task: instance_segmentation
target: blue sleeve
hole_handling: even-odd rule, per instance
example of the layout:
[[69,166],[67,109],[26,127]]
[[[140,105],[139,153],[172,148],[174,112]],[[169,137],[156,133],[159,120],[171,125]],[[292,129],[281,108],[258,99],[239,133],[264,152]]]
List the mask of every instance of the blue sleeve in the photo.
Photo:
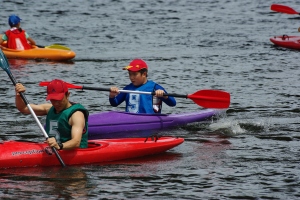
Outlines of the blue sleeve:
[[[109,98],[110,105],[114,107],[116,107],[122,103],[122,102],[126,100],[126,97],[127,93],[119,93],[116,97],[112,98]],[[123,88],[123,90],[127,90],[125,89],[129,86],[127,86]]]
[[[160,98],[161,100],[169,106],[173,107],[176,106],[176,101],[174,97],[170,96],[169,95],[167,99],[163,98]],[[163,91],[167,94],[166,90],[161,86],[157,84],[155,86],[155,90],[162,89],[160,90],[165,90]]]

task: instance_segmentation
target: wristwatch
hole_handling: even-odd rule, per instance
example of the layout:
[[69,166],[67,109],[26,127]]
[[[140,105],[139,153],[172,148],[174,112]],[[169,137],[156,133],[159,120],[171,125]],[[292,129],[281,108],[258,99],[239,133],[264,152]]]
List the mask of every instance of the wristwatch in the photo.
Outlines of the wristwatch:
[[58,143],[58,146],[61,148],[58,150],[62,150],[63,148],[63,144],[62,143]]

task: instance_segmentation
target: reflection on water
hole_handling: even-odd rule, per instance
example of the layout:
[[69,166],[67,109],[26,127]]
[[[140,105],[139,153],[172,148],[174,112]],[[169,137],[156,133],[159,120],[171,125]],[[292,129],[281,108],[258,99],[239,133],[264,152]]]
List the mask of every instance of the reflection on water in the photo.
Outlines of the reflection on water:
[[6,169],[0,171],[0,191],[0,198],[24,199],[26,197],[32,199],[33,195],[37,199],[51,198],[60,199],[60,198],[67,199],[87,199],[88,193],[90,187],[87,187],[87,177],[85,172],[81,168],[77,167],[68,167],[64,168],[52,167],[50,168],[26,168]]
[[31,66],[32,65],[47,65],[51,66],[52,65],[54,66],[59,64],[70,65],[74,64],[74,61],[71,60],[67,61],[60,61],[62,62],[54,61],[40,60],[36,60],[18,59],[8,59],[9,65],[11,69],[16,69],[20,70],[27,65]]
[[[94,195],[89,195],[91,192],[99,194],[99,196],[104,195],[101,193],[109,193],[105,190],[112,190],[108,196],[116,198],[118,197],[114,196],[123,190],[118,191],[119,187],[126,188],[127,181],[125,179],[130,179],[143,181],[147,181],[154,174],[166,171],[171,173],[175,166],[177,161],[179,161],[182,155],[178,153],[167,152],[162,154],[146,157],[121,161],[110,162],[85,166],[69,166],[65,168],[57,167],[33,168],[24,168],[4,169],[0,171],[0,198],[10,198],[17,199],[26,197],[31,199],[33,196],[37,199],[61,199],[87,199]],[[111,185],[113,180],[119,183]]]

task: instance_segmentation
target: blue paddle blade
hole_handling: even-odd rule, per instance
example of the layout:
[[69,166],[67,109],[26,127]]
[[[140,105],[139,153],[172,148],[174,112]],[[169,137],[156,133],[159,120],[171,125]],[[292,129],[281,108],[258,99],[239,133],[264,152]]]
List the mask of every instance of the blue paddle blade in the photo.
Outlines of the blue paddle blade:
[[7,59],[2,50],[0,48],[0,67],[8,73],[10,73],[9,64]]

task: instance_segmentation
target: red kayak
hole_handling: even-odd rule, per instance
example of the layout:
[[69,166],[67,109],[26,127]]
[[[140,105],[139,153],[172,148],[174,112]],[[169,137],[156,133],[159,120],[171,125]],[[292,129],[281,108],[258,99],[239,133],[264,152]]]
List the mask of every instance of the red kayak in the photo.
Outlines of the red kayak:
[[278,46],[291,49],[295,49],[300,50],[300,36],[293,36],[283,35],[281,36],[275,36],[272,38],[270,38],[270,41],[276,45],[277,46]]
[[[95,140],[89,140],[89,145],[87,149],[63,150],[59,151],[59,154],[66,165],[74,165],[98,163],[140,157],[164,152],[179,145],[184,142],[184,138],[166,137],[160,137],[158,138],[133,138],[117,139]],[[45,143],[26,142],[16,141],[8,141],[6,142],[0,143],[0,168],[27,167],[32,167],[59,166],[60,163],[50,147]]]

